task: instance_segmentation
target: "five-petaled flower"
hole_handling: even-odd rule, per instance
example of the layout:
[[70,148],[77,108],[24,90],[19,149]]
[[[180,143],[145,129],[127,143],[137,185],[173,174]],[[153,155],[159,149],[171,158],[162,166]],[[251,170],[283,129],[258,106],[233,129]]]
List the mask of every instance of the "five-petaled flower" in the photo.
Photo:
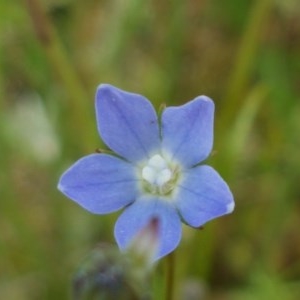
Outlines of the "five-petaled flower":
[[175,249],[178,245],[181,238],[181,221],[193,227],[199,227],[211,219],[233,212],[234,206],[234,200],[229,188],[225,182],[213,168],[201,163],[207,158],[211,151],[213,143],[214,102],[206,96],[200,96],[182,106],[165,108],[159,118],[150,102],[143,96],[127,92],[107,84],[103,84],[98,87],[96,98],[96,113],[98,130],[104,142],[116,155],[100,153],[86,156],[79,160],[66,171],[60,179],[58,187],[64,194],[92,213],[99,214],[106,214],[124,208],[115,225],[114,234],[120,249],[126,249],[137,234],[154,218],[159,219],[159,244],[156,259],[161,258]]

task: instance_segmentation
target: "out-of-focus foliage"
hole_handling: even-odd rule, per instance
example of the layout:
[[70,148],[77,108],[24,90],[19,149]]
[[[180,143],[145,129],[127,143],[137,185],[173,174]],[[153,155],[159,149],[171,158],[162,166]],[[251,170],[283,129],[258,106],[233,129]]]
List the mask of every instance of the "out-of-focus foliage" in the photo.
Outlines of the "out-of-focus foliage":
[[[182,104],[200,94],[206,94],[216,101],[216,117],[214,153],[209,160],[220,172],[232,188],[236,202],[235,213],[208,224],[201,232],[184,227],[184,238],[177,252],[176,284],[178,299],[298,299],[300,294],[300,204],[300,135],[300,4],[298,0],[256,0],[200,1],[80,0],[22,1],[12,0],[0,2],[0,229],[0,298],[13,300],[56,299],[67,299],[70,294],[72,274],[83,257],[99,242],[113,242],[113,225],[117,215],[103,216],[91,215],[61,195],[56,188],[58,176],[75,160],[104,146],[97,135],[94,113],[94,94],[98,84],[108,82],[126,90],[140,93],[152,100],[157,109],[163,101],[170,105]],[[159,299],[163,288],[163,264],[159,264],[153,279],[154,299]]]

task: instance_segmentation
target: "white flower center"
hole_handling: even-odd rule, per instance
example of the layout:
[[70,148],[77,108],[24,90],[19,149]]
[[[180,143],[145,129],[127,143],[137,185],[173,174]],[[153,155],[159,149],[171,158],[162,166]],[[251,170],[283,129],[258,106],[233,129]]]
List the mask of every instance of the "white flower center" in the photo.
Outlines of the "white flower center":
[[142,177],[152,185],[155,185],[159,187],[163,186],[164,184],[170,180],[172,176],[172,172],[169,168],[166,161],[165,160],[161,155],[157,154],[150,158],[147,164],[142,170]]
[[171,192],[175,186],[178,176],[178,171],[176,167],[171,165],[159,154],[156,154],[150,158],[147,163],[141,170],[141,175],[144,182],[144,187],[146,191],[155,194],[165,195]]

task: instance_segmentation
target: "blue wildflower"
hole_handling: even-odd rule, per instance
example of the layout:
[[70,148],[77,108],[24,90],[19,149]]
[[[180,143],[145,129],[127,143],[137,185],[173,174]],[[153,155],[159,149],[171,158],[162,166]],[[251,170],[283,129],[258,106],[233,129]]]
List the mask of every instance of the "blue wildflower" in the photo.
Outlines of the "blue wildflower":
[[88,155],[79,160],[64,173],[60,179],[59,188],[64,194],[92,213],[99,214],[106,214],[124,208],[115,225],[114,234],[120,249],[126,249],[137,234],[154,218],[158,218],[159,222],[160,243],[156,258],[164,256],[174,250],[179,244],[181,237],[181,221],[193,227],[198,227],[212,219],[232,212],[234,208],[234,200],[229,188],[217,172],[211,167],[201,163],[207,158],[211,151],[213,143],[214,102],[206,96],[200,96],[182,106],[165,108],[159,119],[151,103],[141,95],[127,92],[107,84],[99,85],[96,96],[96,113],[98,130],[105,144],[116,153],[116,156],[102,153]]

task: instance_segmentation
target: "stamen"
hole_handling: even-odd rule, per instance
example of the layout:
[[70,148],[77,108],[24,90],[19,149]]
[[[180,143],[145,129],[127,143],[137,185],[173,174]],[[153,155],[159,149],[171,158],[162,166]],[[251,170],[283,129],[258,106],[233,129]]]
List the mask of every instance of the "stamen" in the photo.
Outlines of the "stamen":
[[161,155],[157,154],[150,158],[147,164],[142,170],[142,178],[152,185],[156,186],[160,188],[161,187],[169,181],[172,177],[172,172],[168,166],[167,162],[165,160]]
[[156,183],[159,186],[161,186],[168,182],[172,177],[172,171],[171,173],[170,169],[165,169],[163,170],[159,173],[157,174]]
[[142,170],[142,177],[151,184],[155,184],[156,178],[156,173],[154,169],[148,165],[146,165]]
[[158,170],[161,169],[163,169],[167,167],[167,164],[165,160],[161,155],[157,154],[155,155],[149,159],[148,164],[150,166]]

